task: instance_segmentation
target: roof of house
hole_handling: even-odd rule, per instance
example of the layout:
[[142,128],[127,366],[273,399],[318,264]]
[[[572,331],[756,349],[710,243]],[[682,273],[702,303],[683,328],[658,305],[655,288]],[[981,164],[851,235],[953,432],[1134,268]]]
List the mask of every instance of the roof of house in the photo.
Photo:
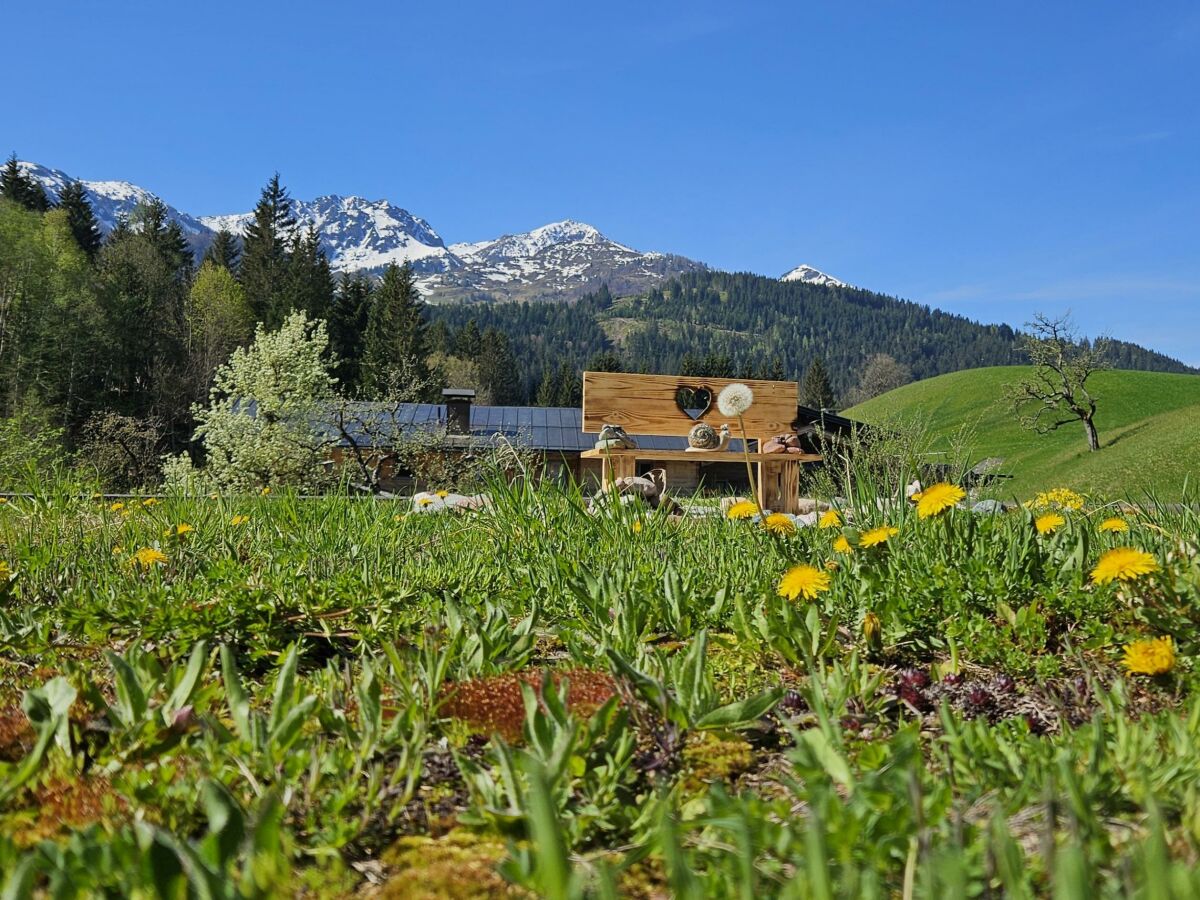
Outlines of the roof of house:
[[[472,405],[470,409],[470,436],[482,440],[490,440],[500,434],[533,449],[566,452],[579,452],[593,448],[598,435],[582,431],[582,410],[577,408],[544,407],[488,406]],[[351,405],[346,430],[357,442],[360,436],[369,438],[369,432],[384,433],[394,430],[399,435],[420,430],[427,431],[447,425],[446,405],[442,404],[408,403],[398,405],[393,420],[390,404],[361,403]],[[640,447],[653,450],[680,450],[688,447],[686,437],[648,436],[639,434],[636,438]],[[373,420],[373,427],[363,424]]]
[[[500,435],[536,450],[579,452],[593,448],[598,435],[582,431],[582,410],[578,408],[471,405],[470,410],[469,436],[483,442]],[[392,433],[398,436],[418,431],[429,431],[447,426],[447,413],[445,404],[415,403],[392,404],[361,402],[348,405],[345,430],[357,444],[363,439],[368,442],[375,436]],[[859,424],[829,412],[800,407],[796,424],[798,428],[821,422],[827,430],[849,432]],[[635,437],[641,448],[651,450],[683,450],[688,446],[686,437],[639,435]],[[740,452],[742,442],[734,440],[729,448]]]

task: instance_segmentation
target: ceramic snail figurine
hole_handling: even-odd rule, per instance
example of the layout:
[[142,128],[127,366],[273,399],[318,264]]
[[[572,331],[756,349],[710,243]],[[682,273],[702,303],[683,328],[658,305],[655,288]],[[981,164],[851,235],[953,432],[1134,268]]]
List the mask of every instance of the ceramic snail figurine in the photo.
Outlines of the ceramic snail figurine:
[[719,431],[711,425],[701,422],[692,427],[688,435],[689,451],[716,451],[723,450],[730,444],[731,434],[728,424],[722,425]]
[[638,445],[634,439],[626,433],[622,426],[611,424],[604,424],[595,443],[595,449],[604,450],[637,449]]

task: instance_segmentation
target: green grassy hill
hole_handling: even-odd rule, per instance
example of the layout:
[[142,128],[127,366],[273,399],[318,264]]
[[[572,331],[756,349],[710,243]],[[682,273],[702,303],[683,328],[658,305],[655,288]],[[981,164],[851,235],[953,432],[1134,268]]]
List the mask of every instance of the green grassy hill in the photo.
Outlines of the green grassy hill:
[[1200,376],[1134,371],[1109,371],[1096,374],[1088,384],[1098,398],[1097,422],[1102,448],[1094,454],[1087,451],[1082,426],[1065,426],[1051,434],[1041,435],[1022,429],[1001,399],[1004,386],[1030,371],[1024,367],[990,367],[952,373],[909,384],[846,411],[847,416],[878,425],[895,418],[927,421],[934,434],[945,439],[965,423],[974,427],[972,454],[975,458],[994,456],[1005,458],[1004,470],[1015,477],[1001,486],[1002,492],[1023,499],[1046,487],[1065,486],[1102,496],[1122,497],[1152,490],[1164,500],[1180,499],[1186,482],[1192,496],[1200,487]]

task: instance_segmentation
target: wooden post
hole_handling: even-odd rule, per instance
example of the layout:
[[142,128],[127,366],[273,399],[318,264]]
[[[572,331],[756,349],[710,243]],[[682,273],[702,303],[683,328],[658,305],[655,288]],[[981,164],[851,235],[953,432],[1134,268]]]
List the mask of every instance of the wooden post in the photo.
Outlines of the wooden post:
[[614,483],[617,478],[636,475],[636,458],[619,454],[606,453],[602,455],[602,483],[606,486]]
[[796,513],[799,508],[799,462],[788,458],[781,453],[779,461],[758,462],[758,501],[761,507],[775,512]]

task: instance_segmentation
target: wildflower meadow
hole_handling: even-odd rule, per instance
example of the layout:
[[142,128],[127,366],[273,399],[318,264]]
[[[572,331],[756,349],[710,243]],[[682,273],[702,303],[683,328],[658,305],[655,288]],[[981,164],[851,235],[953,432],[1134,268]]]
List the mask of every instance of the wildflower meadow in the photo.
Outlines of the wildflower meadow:
[[1200,894],[1200,697],[1195,690],[1200,610],[1200,516],[1193,510],[1051,492],[1007,511],[973,512],[957,484],[930,485],[913,496],[865,488],[827,506],[809,525],[740,503],[679,517],[628,502],[587,507],[577,489],[520,481],[491,483],[489,508],[456,514],[396,501],[273,493],[107,500],[69,483],[45,483],[0,505],[0,860],[5,896],[754,897],[1192,897]]

